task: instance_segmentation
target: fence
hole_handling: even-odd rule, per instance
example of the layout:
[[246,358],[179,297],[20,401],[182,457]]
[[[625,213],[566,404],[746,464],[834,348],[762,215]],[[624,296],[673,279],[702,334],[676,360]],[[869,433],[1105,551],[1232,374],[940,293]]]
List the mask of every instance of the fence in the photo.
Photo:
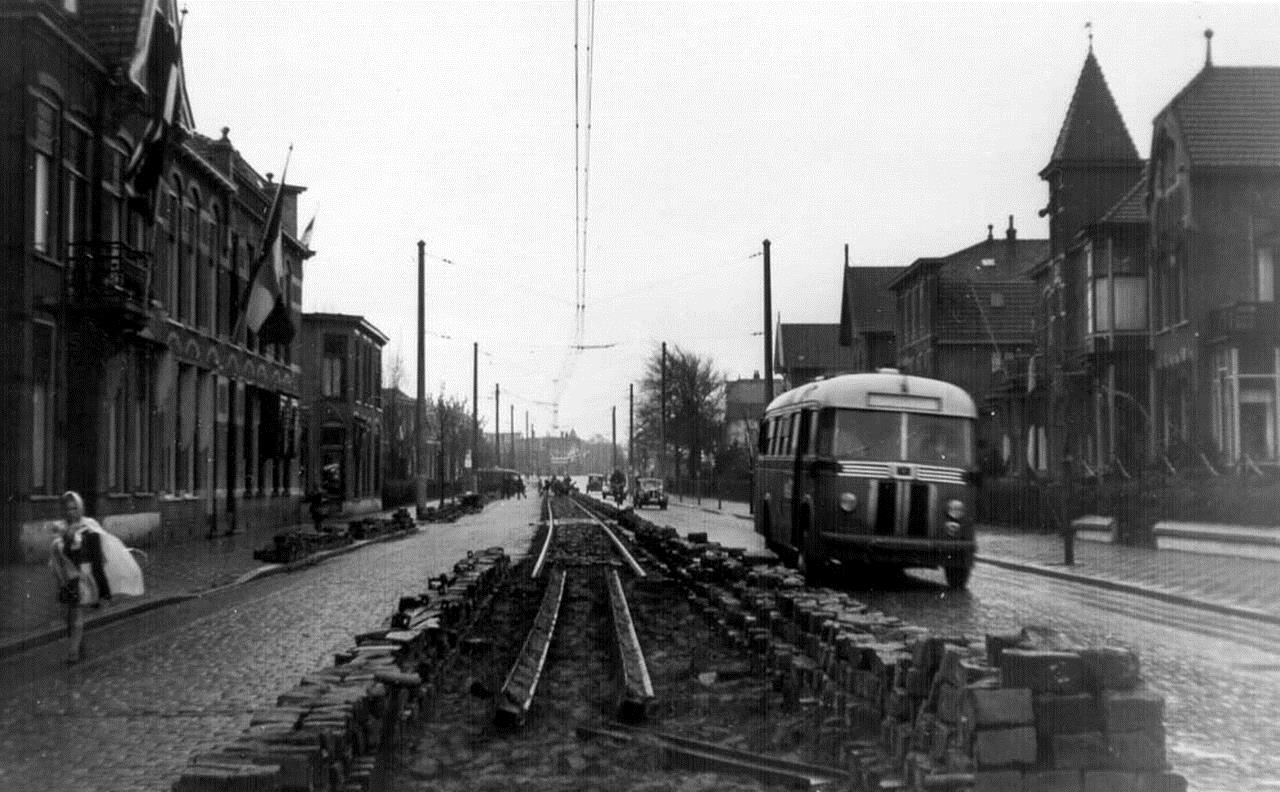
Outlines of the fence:
[[1095,514],[1115,517],[1120,527],[1122,542],[1148,546],[1152,541],[1151,527],[1161,520],[1272,526],[1280,524],[1280,480],[1270,476],[1198,473],[1173,473],[1140,469],[1132,478],[1096,477],[1059,483],[1017,478],[987,479],[980,489],[975,509],[978,521],[1041,530],[1054,530],[1080,515]]
[[752,481],[746,478],[737,478],[722,480],[714,478],[704,478],[694,479],[679,477],[665,480],[668,494],[674,497],[700,502],[710,501],[720,503],[725,501],[749,504],[752,502]]

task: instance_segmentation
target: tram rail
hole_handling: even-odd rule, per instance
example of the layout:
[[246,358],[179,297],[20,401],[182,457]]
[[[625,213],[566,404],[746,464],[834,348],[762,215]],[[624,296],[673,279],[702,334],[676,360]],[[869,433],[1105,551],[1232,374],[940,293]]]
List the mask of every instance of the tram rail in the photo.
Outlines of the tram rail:
[[646,578],[646,571],[616,533],[592,510],[570,498],[547,496],[545,500],[546,528],[538,555],[530,573],[531,579],[546,579],[541,603],[521,649],[506,676],[495,713],[495,722],[510,729],[522,725],[529,713],[547,666],[557,627],[563,621],[561,611],[570,590],[581,593],[601,584],[607,593],[609,628],[616,686],[616,716],[630,722],[642,720],[656,697],[628,602],[620,569],[636,579]]

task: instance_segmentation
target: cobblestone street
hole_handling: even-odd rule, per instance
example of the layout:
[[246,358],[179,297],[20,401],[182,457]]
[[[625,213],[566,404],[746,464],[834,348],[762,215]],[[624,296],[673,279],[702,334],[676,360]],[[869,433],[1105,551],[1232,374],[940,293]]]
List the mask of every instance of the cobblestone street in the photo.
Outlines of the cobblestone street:
[[[232,591],[210,612],[197,600],[130,620],[126,628],[88,636],[92,661],[70,670],[57,663],[55,652],[34,653],[30,674],[5,680],[0,715],[0,788],[19,790],[167,790],[192,753],[210,748],[244,730],[252,710],[269,702],[308,671],[331,660],[331,653],[348,645],[353,634],[375,627],[388,615],[398,596],[425,590],[427,578],[449,568],[468,550],[500,545],[516,556],[525,552],[538,509],[536,500],[500,501],[453,524],[430,525],[406,539],[374,545],[305,570],[252,583]],[[106,645],[107,638],[123,637],[117,645]]]

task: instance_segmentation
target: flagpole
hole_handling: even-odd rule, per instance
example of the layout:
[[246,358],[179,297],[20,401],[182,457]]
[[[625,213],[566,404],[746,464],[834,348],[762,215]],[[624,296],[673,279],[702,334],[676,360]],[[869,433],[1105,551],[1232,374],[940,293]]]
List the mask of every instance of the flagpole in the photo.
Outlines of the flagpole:
[[[238,342],[242,330],[246,328],[249,299],[254,285],[267,258],[269,253],[266,249],[266,245],[260,244],[255,262],[242,294],[237,321],[233,330],[232,336],[233,342]],[[277,187],[276,194],[268,210],[267,225],[271,224],[272,215],[279,210],[278,204],[282,200],[284,187],[286,183],[287,170],[291,159],[294,144],[290,143],[287,150],[286,158]],[[264,241],[266,236],[264,227]]]

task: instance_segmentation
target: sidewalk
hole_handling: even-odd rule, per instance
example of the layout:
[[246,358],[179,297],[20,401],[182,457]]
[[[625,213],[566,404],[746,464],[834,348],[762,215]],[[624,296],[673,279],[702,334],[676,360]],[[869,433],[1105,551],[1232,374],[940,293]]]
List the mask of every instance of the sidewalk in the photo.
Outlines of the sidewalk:
[[[270,544],[274,532],[259,531],[205,539],[194,539],[146,550],[146,557],[140,559],[147,591],[142,597],[120,597],[99,610],[91,612],[86,622],[87,630],[138,613],[196,597],[215,589],[290,569],[332,555],[353,550],[380,539],[362,541],[290,564],[269,564],[253,559],[253,550]],[[0,657],[55,640],[62,635],[63,610],[56,600],[52,574],[44,564],[0,565]],[[324,522],[337,526],[358,518],[389,518],[394,510],[333,517]],[[305,523],[290,528],[310,530],[313,524]]]
[[[985,525],[978,526],[978,562],[1000,567],[1137,594],[1226,614],[1280,624],[1280,564],[1268,561],[1168,550],[1158,550],[1077,540],[1074,546],[1075,566],[1065,566],[1062,540],[1059,536]],[[704,498],[700,506],[687,496],[683,502],[673,498],[671,505],[750,520],[746,503],[725,501],[719,510],[715,499]]]

